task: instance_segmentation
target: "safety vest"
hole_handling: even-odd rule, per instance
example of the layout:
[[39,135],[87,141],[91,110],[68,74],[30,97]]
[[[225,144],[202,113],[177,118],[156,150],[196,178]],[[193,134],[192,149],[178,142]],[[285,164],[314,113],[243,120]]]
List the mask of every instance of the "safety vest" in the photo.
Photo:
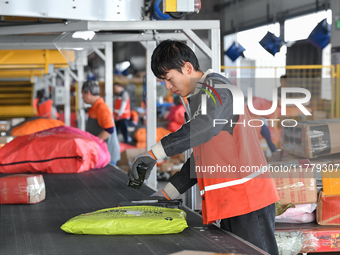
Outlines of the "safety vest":
[[50,99],[47,100],[41,103],[38,103],[37,108],[37,116],[49,118],[52,118],[52,111],[53,101]]
[[[114,118],[116,118],[120,110],[122,102],[122,97],[123,93],[128,93],[125,91],[124,90],[122,94],[121,92],[118,96],[115,97],[114,108]],[[130,119],[131,115],[130,108],[130,98],[128,97],[126,106],[123,113],[120,117],[120,119]]]
[[137,112],[133,110],[131,110],[131,119],[132,123],[136,126],[138,125],[139,117]]
[[[232,134],[223,130],[209,141],[193,149],[197,178],[198,183],[202,200],[202,215],[204,224],[209,224],[217,220],[246,214],[260,209],[278,201],[279,199],[275,184],[269,172],[265,172],[267,163],[262,151],[257,134],[254,128],[248,126],[248,121],[250,117],[248,112],[245,108],[245,115],[239,115],[239,119],[233,130]],[[221,173],[211,173],[212,169]],[[210,168],[210,173],[206,171]],[[258,172],[253,170],[257,168]]]

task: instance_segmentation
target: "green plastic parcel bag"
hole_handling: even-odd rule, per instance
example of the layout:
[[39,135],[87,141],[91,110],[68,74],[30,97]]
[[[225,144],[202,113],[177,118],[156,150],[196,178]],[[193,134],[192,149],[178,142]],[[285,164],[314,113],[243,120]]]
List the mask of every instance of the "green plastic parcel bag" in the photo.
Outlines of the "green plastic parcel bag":
[[136,235],[159,234],[172,234],[181,232],[187,227],[186,214],[183,210],[151,206],[129,206],[127,207],[119,207],[104,209],[89,213],[79,215],[69,220],[61,226],[61,229],[68,233],[79,234],[104,235]]

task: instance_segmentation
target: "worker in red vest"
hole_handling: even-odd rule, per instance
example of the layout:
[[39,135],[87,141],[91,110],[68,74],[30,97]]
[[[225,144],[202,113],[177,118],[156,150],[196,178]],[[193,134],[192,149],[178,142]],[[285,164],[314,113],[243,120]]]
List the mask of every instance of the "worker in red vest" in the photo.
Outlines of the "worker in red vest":
[[37,91],[37,97],[33,102],[33,107],[35,108],[36,112],[36,116],[48,118],[52,118],[54,119],[59,117],[59,115],[56,110],[54,106],[53,107],[53,102],[51,98],[46,97],[45,89],[42,89]]
[[[187,112],[189,120],[176,131],[164,137],[146,153],[138,156],[132,165],[128,175],[132,181],[138,178],[137,166],[143,163],[149,167],[145,175],[147,179],[158,160],[178,154],[193,148],[191,156],[184,164],[181,170],[171,177],[170,181],[160,193],[169,200],[175,198],[197,183],[199,187],[202,201],[202,215],[204,224],[209,224],[219,220],[222,228],[237,235],[272,255],[279,255],[274,233],[275,223],[275,202],[279,200],[275,184],[268,169],[266,160],[264,156],[255,130],[247,124],[250,118],[249,113],[243,102],[244,114],[234,115],[233,100],[241,100],[231,94],[230,90],[216,85],[233,85],[227,78],[209,69],[204,74],[200,69],[197,58],[193,51],[184,43],[172,40],[167,40],[160,43],[154,51],[151,60],[151,67],[155,76],[165,81],[166,88],[174,93],[183,97],[188,96],[191,113]],[[228,123],[216,124],[215,120],[228,120]]]
[[116,125],[118,135],[121,132],[124,138],[124,142],[127,143],[131,142],[131,138],[128,133],[128,129],[129,123],[131,117],[130,102],[130,98],[128,93],[120,83],[115,83],[114,86],[114,94],[115,92],[114,101],[114,118]]

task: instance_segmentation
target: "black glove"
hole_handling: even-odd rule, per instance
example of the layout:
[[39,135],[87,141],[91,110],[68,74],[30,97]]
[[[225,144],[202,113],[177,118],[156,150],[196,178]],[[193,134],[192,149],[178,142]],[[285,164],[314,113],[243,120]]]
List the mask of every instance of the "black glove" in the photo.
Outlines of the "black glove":
[[137,166],[142,163],[146,164],[148,167],[148,169],[145,175],[145,179],[148,179],[153,168],[156,164],[157,162],[149,153],[149,152],[144,153],[146,154],[142,154],[138,156],[137,157],[133,163],[128,173],[128,176],[130,180],[134,180],[139,178],[138,172],[137,170]]

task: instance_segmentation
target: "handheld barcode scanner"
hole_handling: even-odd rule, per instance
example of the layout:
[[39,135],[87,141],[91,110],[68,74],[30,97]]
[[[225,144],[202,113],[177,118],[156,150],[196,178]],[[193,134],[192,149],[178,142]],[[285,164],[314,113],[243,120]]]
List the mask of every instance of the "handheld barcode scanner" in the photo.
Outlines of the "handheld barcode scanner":
[[129,180],[128,185],[130,187],[136,189],[140,189],[142,185],[144,182],[145,176],[148,169],[148,166],[146,164],[142,163],[137,166],[137,170],[139,177],[138,179],[133,180]]

